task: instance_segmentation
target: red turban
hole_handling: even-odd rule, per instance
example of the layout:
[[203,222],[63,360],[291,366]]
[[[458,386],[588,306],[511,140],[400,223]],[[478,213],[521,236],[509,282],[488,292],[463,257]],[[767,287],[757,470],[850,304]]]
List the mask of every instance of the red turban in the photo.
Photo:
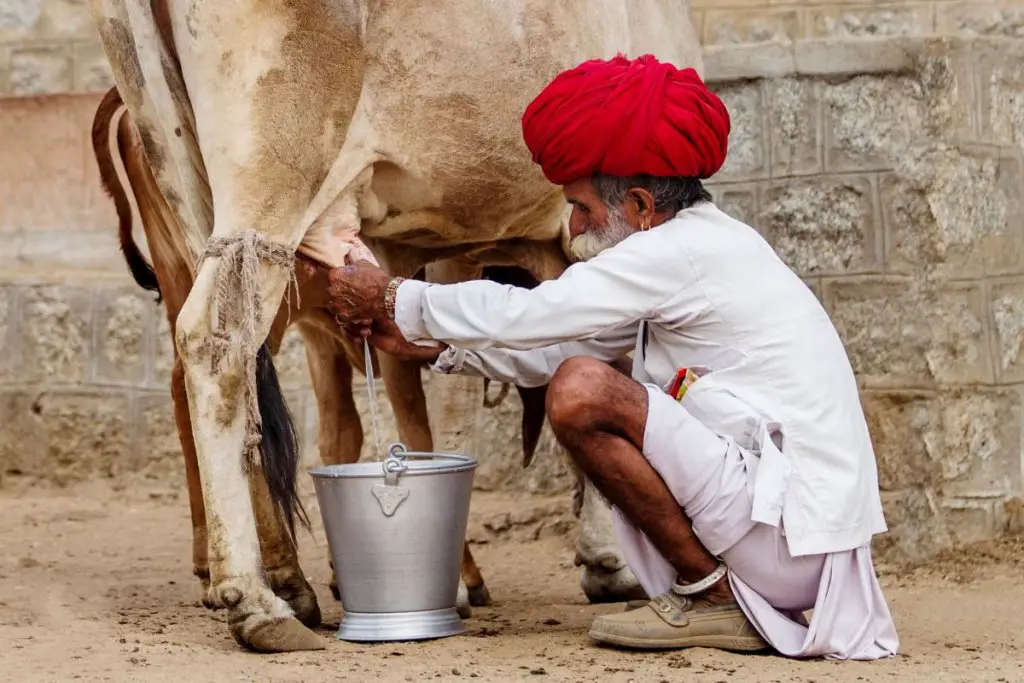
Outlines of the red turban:
[[590,60],[557,76],[526,109],[522,121],[525,142],[547,178],[554,184],[563,185],[597,173],[625,177],[641,175],[708,178],[722,167],[727,153],[731,117],[720,99],[709,90],[693,68],[679,69],[648,54],[631,61],[621,54],[610,60]]

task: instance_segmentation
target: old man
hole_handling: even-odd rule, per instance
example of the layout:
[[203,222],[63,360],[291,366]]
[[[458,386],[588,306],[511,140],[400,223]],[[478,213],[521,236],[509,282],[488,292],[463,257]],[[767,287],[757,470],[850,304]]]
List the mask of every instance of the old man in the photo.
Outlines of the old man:
[[[702,183],[724,164],[730,125],[727,109],[692,69],[678,69],[649,55],[633,60],[622,57],[590,61],[559,75],[528,107],[523,118],[524,141],[550,182],[561,185],[571,207],[570,249],[575,262],[561,277],[528,290],[482,281],[440,286],[394,278],[366,262],[330,272],[329,291],[337,314],[384,351],[430,363],[436,372],[472,374],[523,386],[549,385],[547,415],[557,439],[613,506],[616,534],[629,565],[652,600],[594,620],[589,636],[600,643],[648,650],[704,646],[741,651],[771,649],[788,656],[871,660],[893,655],[899,646],[896,631],[872,565],[870,539],[886,529],[878,489],[876,464],[855,378],[840,339],[818,300],[754,229],[718,210]],[[612,368],[632,350],[632,378]]]

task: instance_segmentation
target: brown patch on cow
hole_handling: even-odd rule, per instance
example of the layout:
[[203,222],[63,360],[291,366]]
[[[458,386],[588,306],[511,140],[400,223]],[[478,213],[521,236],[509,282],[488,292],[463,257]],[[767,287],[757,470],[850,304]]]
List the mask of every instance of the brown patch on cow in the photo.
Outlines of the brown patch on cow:
[[327,176],[343,143],[361,91],[365,58],[362,47],[361,31],[362,21],[357,3],[314,0],[264,0],[255,4],[255,12],[283,16],[290,25],[281,44],[280,67],[270,70],[259,79],[252,93],[254,137],[262,144],[244,181],[263,192],[270,187],[281,188],[274,198],[266,197],[259,208],[266,216],[293,216],[305,210]]
[[177,137],[181,137],[182,136],[182,132],[180,127],[175,127],[174,129],[174,133]]
[[225,78],[232,78],[237,75],[237,67],[235,63],[235,56],[233,50],[226,50],[221,56],[218,66],[218,73]]
[[241,372],[232,370],[223,365],[217,375],[217,381],[221,394],[216,413],[216,417],[218,424],[224,427],[229,427],[235,419],[238,409],[241,404],[244,384]]
[[186,15],[186,28],[193,39],[198,38],[197,21],[195,16],[197,11],[197,2],[193,0]]
[[119,20],[112,18],[98,24],[98,30],[101,35],[103,44],[110,50],[114,50],[111,61],[114,68],[119,68],[128,90],[121,93],[122,97],[132,110],[136,110],[141,104],[141,93],[146,84],[141,65],[138,58],[137,47],[129,27]]
[[141,142],[154,173],[158,174],[163,170],[166,160],[164,148],[156,141],[152,130],[149,125],[138,121],[136,125]]

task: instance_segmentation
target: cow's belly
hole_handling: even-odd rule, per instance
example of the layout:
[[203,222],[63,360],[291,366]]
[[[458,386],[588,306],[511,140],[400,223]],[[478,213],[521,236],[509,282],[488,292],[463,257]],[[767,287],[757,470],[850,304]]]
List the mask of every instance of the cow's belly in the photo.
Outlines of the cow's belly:
[[450,0],[434,3],[387,3],[370,18],[366,38],[368,62],[364,91],[365,105],[357,115],[369,116],[375,147],[386,161],[374,164],[372,216],[363,211],[365,234],[415,244],[479,242],[512,238],[557,239],[565,208],[559,190],[546,181],[522,141],[521,116],[527,105],[557,73],[590,58],[609,57],[620,51],[632,54],[651,52],[674,63],[701,66],[696,35],[689,23],[689,3],[684,0],[597,0],[583,4],[575,0],[529,0],[525,2],[482,3],[477,0]]

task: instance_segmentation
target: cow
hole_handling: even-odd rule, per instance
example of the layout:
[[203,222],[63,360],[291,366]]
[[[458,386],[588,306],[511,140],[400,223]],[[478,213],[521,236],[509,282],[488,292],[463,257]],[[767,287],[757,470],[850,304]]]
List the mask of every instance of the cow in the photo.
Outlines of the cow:
[[[424,267],[442,282],[480,277],[482,266],[518,266],[539,281],[559,276],[567,265],[561,243],[568,210],[559,189],[546,181],[520,141],[519,115],[528,102],[555,74],[586,59],[646,51],[680,66],[703,69],[688,0],[532,0],[504,3],[452,0],[405,3],[365,0],[226,0],[217,3],[109,0],[91,0],[91,9],[118,89],[132,117],[161,195],[180,228],[196,276],[175,320],[174,340],[181,362],[208,531],[211,603],[227,607],[231,633],[241,645],[260,652],[322,648],[323,640],[300,622],[292,605],[274,593],[263,570],[256,521],[269,510],[284,520],[280,530],[293,542],[295,521],[304,518],[295,487],[296,445],[266,342],[281,302],[295,295],[296,252],[326,267],[341,267],[361,239],[392,275],[412,276]],[[253,506],[248,472],[262,470],[268,508]],[[596,559],[621,574],[621,556],[613,550]],[[388,382],[390,360],[382,354],[381,373]],[[401,390],[397,372],[388,389]]]
[[[108,91],[98,105],[92,125],[92,144],[102,186],[114,205],[118,218],[118,240],[123,257],[135,282],[144,289],[156,292],[164,307],[172,335],[174,323],[192,285],[194,274],[182,236],[155,183],[137,132],[115,86]],[[278,351],[286,328],[296,324],[305,340],[320,417],[318,443],[322,463],[341,464],[357,461],[363,444],[363,434],[352,391],[353,370],[366,374],[361,342],[343,334],[324,307],[312,305],[323,292],[322,284],[310,280],[307,269],[298,271],[296,295],[281,303],[267,341],[272,356]],[[295,547],[280,530],[275,515],[256,514],[266,576],[276,594],[292,604],[298,618],[309,627],[320,624],[320,612],[312,590],[300,570]],[[182,449],[193,528],[193,571],[202,583],[204,605],[216,606],[208,597],[209,573],[206,522],[180,357],[175,353],[171,378],[171,396]],[[400,438],[415,450],[432,451],[432,437],[421,383],[420,390],[410,397],[392,401]],[[471,606],[489,605],[491,601],[489,593],[467,543],[462,556],[459,614],[468,618]],[[524,466],[529,464],[535,452],[543,423],[544,392],[518,387],[525,410],[523,426]],[[133,213],[130,198],[122,185],[111,150],[111,135],[137,208],[153,261],[151,266],[133,238]],[[519,269],[485,268],[484,277],[524,287],[536,286],[531,277]],[[250,481],[256,507],[268,505],[259,483]],[[399,372],[414,374],[404,382],[414,386],[420,371],[412,364],[401,366]],[[489,407],[497,407],[509,390],[504,384],[495,399],[484,402]],[[336,598],[339,594],[336,576],[332,576],[330,587]],[[380,377],[378,365],[374,366],[375,376]]]

